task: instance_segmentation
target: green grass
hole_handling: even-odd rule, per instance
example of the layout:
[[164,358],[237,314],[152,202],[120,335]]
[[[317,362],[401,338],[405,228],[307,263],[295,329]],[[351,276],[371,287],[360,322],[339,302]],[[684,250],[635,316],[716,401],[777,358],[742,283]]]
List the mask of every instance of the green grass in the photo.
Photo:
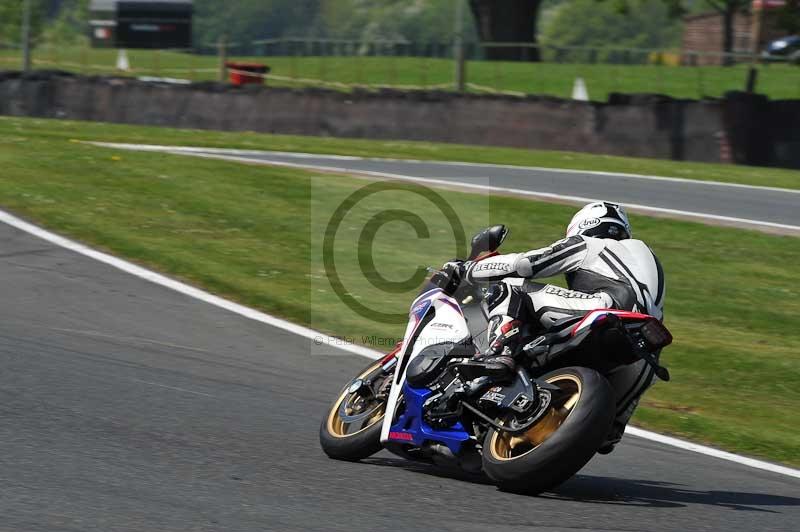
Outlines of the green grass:
[[[320,257],[320,241],[331,213],[347,195],[365,184],[363,180],[290,170],[158,154],[119,151],[70,142],[44,122],[28,120],[0,119],[0,205],[48,227],[231,298],[329,333],[352,336],[398,337],[404,327],[369,321],[346,309],[330,290]],[[800,408],[800,335],[796,317],[800,311],[800,288],[796,281],[800,239],[677,221],[633,216],[636,231],[661,257],[667,276],[666,322],[676,339],[663,356],[673,375],[672,383],[659,383],[648,393],[635,423],[739,452],[800,466],[800,435],[796,428],[796,413]],[[451,232],[440,214],[428,203],[404,190],[377,194],[343,219],[335,250],[344,285],[356,299],[396,313],[406,310],[410,294],[375,292],[356,267],[356,240],[366,220],[388,206],[410,209],[428,223],[430,238],[420,239],[402,222],[391,222],[378,231],[374,250],[377,270],[391,280],[405,279],[416,265],[438,264],[454,255]],[[573,210],[566,206],[439,190],[463,221],[467,234],[488,223],[506,222],[513,230],[505,250],[529,249],[559,238]],[[173,143],[175,132],[142,128],[137,134],[154,143]]]
[[[558,63],[534,63],[471,61],[467,63],[467,79],[469,83],[488,89],[570,98],[575,78],[582,77],[586,82],[590,98],[597,101],[605,101],[610,92],[635,93],[658,93],[683,98],[720,97],[728,90],[744,90],[748,65],[729,67],[674,67],[670,66]],[[270,65],[272,75],[279,76],[269,84],[290,86],[339,82],[346,84],[452,88],[454,67],[451,60],[414,57],[313,57],[268,56],[264,57],[232,57],[232,59],[262,62]],[[132,50],[128,52],[133,75],[177,77],[196,81],[218,79],[218,61],[216,57],[164,51]],[[45,46],[34,50],[33,59],[35,68],[57,68],[88,74],[115,74],[116,50]],[[800,98],[800,69],[794,65],[759,65],[758,91],[775,99]],[[19,51],[0,50],[0,68],[20,68]],[[282,78],[313,80],[307,82],[289,81]],[[477,86],[472,91],[481,92]]]
[[358,156],[471,162],[645,174],[796,189],[800,189],[800,172],[795,170],[731,165],[680,162],[664,160],[511,148],[481,147],[453,144],[406,141],[383,141],[260,134],[251,132],[222,132],[119,125],[103,123],[51,120],[6,118],[0,117],[0,123],[11,132],[16,128],[23,128],[54,140],[104,140],[109,142],[158,143],[174,145],[304,152]]

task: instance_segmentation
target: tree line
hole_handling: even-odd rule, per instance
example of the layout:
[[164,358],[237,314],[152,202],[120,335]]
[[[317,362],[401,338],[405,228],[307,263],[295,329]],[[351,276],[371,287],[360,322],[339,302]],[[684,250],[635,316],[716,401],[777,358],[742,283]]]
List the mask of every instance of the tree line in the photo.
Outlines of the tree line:
[[[535,43],[539,40],[549,44],[601,47],[671,48],[679,46],[681,31],[681,14],[712,10],[718,12],[726,23],[724,50],[733,50],[733,17],[736,12],[749,7],[751,0],[225,0],[195,0],[194,38],[198,46],[209,45],[225,35],[229,41],[246,43],[254,40],[286,37],[303,38],[336,38],[368,41],[387,40],[418,43],[451,41],[456,30],[457,1],[465,1],[468,8],[463,10],[463,38],[467,43],[479,41]],[[85,42],[86,38],[89,0],[31,0],[33,7],[32,27],[34,36],[40,41],[60,43]],[[1,0],[0,5],[0,43],[19,43],[22,0]],[[788,33],[800,31],[800,0],[789,0],[781,13],[781,24]],[[490,59],[522,59],[520,49],[498,48],[487,51]],[[529,53],[523,58],[537,60],[536,56]]]

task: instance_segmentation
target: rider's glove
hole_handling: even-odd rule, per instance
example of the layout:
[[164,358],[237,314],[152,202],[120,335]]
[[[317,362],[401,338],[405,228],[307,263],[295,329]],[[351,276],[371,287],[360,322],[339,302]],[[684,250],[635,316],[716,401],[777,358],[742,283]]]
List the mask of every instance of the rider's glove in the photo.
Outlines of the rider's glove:
[[466,281],[466,275],[472,264],[471,260],[466,262],[456,259],[454,259],[445,263],[439,271],[432,276],[431,282],[444,290],[447,294],[454,294],[462,282]]
[[461,264],[461,271],[460,271],[462,282],[472,285],[473,284],[471,278],[470,273],[475,264],[475,261],[463,261]]

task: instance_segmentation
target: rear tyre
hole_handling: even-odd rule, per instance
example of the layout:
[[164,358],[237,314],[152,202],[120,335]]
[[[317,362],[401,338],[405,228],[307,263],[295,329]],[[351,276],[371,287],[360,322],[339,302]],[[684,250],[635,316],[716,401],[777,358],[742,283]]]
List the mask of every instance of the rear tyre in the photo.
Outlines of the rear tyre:
[[[357,393],[349,393],[349,383],[339,393],[327,412],[321,423],[319,436],[322,449],[330,458],[353,461],[369,457],[381,449],[380,434],[385,411],[385,401],[375,399],[374,397],[367,399]],[[375,361],[359,374],[357,379],[364,378],[381,367],[380,361]],[[390,373],[386,378],[392,378]]]
[[555,487],[571,477],[587,463],[602,444],[610,429],[615,413],[615,401],[611,386],[603,376],[591,369],[580,367],[560,368],[545,375],[542,379],[561,388],[565,393],[561,399],[555,399],[547,414],[523,435],[514,436],[491,428],[484,440],[482,458],[483,470],[502,489],[515,492],[536,493]]

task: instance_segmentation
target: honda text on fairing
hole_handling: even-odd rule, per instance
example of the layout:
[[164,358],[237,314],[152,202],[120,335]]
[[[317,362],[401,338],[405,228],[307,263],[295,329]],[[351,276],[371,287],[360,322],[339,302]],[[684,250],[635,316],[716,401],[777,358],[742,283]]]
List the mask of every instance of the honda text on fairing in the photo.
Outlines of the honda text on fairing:
[[[457,466],[469,471],[482,471],[502,489],[534,493],[557,486],[580,470],[603,445],[611,431],[618,405],[606,375],[618,367],[644,361],[662,381],[670,379],[667,370],[658,364],[658,352],[673,339],[658,318],[643,313],[611,309],[594,309],[580,316],[565,317],[552,328],[558,332],[541,331],[526,324],[522,328],[526,339],[512,375],[500,383],[486,375],[474,356],[486,350],[488,319],[485,288],[462,282],[456,270],[444,269],[434,274],[411,305],[408,324],[402,342],[390,353],[369,365],[340,392],[321,422],[320,439],[323,450],[332,458],[351,460],[365,459],[383,448],[408,459]],[[501,224],[482,231],[473,238],[470,260],[477,264],[494,255],[508,233]]]

